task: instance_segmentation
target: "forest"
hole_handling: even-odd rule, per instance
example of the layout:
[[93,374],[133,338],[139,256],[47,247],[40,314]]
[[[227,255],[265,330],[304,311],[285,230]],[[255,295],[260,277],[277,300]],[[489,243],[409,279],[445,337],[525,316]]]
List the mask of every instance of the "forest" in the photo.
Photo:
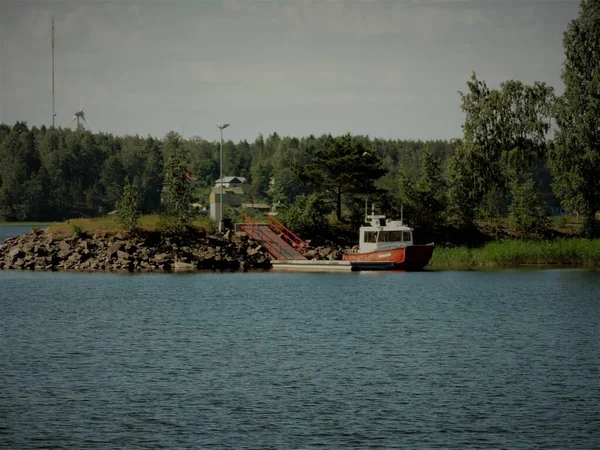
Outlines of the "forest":
[[[492,89],[474,73],[456,99],[465,116],[461,138],[443,141],[419,141],[382,139],[359,135],[291,137],[274,134],[259,136],[253,141],[223,142],[223,175],[245,177],[244,194],[247,201],[276,203],[290,226],[305,234],[332,222],[356,225],[363,221],[365,201],[374,202],[378,212],[398,217],[401,207],[408,224],[434,234],[441,229],[468,230],[481,220],[506,219],[516,231],[531,236],[544,236],[550,224],[550,216],[567,211],[583,217],[582,236],[597,237],[600,229],[596,215],[600,208],[600,1],[582,1],[579,16],[570,23],[564,34],[565,59],[562,75],[564,94],[557,96],[553,88],[540,81],[529,85],[511,79]],[[72,218],[101,216],[113,211],[133,187],[137,206],[142,214],[159,213],[169,208],[169,162],[178,157],[180,173],[192,174],[186,206],[192,203],[208,204],[209,191],[219,177],[219,142],[196,137],[185,139],[173,131],[162,138],[93,133],[83,128],[31,127],[20,121],[13,125],[0,124],[0,221],[62,221]]]

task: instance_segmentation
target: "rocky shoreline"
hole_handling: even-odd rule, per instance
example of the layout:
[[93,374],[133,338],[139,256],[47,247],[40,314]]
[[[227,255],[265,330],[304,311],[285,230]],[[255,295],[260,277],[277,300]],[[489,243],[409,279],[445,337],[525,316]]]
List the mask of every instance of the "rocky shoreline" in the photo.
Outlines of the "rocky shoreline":
[[[100,234],[88,235],[84,233],[66,238],[54,236],[46,231],[35,231],[6,240],[0,247],[0,270],[72,271],[172,272],[213,270],[211,271],[230,271],[265,270],[271,268],[271,255],[258,243],[248,238],[245,234],[228,231],[222,234],[208,234],[202,230],[191,230],[184,233],[141,232],[129,235],[121,234]],[[341,259],[344,250],[325,246],[311,249],[307,252],[308,259]]]

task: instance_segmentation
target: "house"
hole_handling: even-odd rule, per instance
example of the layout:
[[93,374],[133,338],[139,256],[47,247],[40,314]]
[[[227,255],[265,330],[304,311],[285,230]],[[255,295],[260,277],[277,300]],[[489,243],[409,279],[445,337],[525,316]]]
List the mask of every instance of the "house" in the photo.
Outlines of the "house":
[[[238,187],[242,184],[247,182],[247,179],[245,177],[231,176],[226,176],[228,177],[223,177],[223,180],[222,184],[224,188],[234,187]],[[218,178],[215,183],[215,187],[217,187],[221,185],[221,178]]]
[[238,186],[230,187],[226,187],[224,180],[223,187],[217,186],[212,188],[209,196],[210,210],[210,216],[216,223],[221,222],[220,211],[219,206],[221,202],[221,193],[222,191],[223,206],[228,205],[234,207],[239,207],[242,205],[242,201],[244,194],[242,188]]
[[279,206],[279,202],[271,204],[264,203],[244,203],[241,205],[244,209],[257,211],[265,214],[274,216],[278,214],[277,211],[277,207]]
[[271,206],[269,204],[265,203],[242,203],[242,208],[247,209],[255,210],[265,212],[267,212],[271,210]]

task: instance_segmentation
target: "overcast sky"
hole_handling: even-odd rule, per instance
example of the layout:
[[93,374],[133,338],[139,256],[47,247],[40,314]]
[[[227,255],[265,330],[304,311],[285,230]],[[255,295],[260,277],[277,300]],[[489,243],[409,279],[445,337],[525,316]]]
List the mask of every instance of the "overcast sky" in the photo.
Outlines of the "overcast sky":
[[230,122],[224,138],[254,140],[259,133],[298,136],[347,133],[387,138],[442,139],[460,136],[463,119],[457,91],[463,90],[472,71],[494,88],[503,80],[544,81],[562,92],[560,76],[563,60],[562,35],[569,21],[578,16],[579,0],[380,0],[264,1],[118,0],[56,1],[0,0],[0,121],[11,125],[20,120],[32,125],[51,124],[52,116],[50,14],[56,15],[55,81],[57,125],[67,124],[82,101],[87,118],[101,130],[121,135],[128,134],[163,136],[170,130],[211,140],[218,139],[217,122]]

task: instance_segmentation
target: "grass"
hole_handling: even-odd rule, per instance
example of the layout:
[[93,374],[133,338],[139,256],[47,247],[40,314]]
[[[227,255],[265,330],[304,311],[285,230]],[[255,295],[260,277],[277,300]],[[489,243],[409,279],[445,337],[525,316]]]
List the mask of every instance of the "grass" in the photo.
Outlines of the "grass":
[[559,239],[552,241],[524,241],[516,240],[491,242],[480,248],[470,249],[466,247],[446,248],[436,248],[428,268],[459,268],[482,267],[504,267],[526,265],[555,265],[600,266],[600,240],[574,239]]
[[[69,237],[75,234],[86,233],[91,235],[96,234],[112,234],[123,230],[116,221],[116,217],[113,215],[94,218],[87,218],[71,219],[61,223],[56,223],[49,226],[45,231],[56,237]],[[140,218],[139,224],[139,228],[146,231],[156,231],[159,219],[159,215],[145,215]],[[211,219],[206,217],[201,217],[193,221],[193,226],[204,229],[210,232],[214,231],[215,226]]]

